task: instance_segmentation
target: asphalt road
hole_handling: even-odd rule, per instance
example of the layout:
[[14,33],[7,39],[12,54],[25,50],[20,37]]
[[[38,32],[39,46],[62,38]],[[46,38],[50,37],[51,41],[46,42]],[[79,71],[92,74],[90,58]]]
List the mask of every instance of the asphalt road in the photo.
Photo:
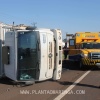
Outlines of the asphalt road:
[[61,100],[100,100],[100,87],[99,89],[100,81],[100,69],[96,68],[92,69],[90,68],[88,68],[84,70],[80,70],[72,61],[71,63],[67,63],[63,64],[63,70],[61,79],[57,81],[49,80],[41,82],[38,82],[32,85],[28,86],[22,86],[14,84],[10,79],[5,78],[0,80],[0,100],[52,100],[56,98],[60,95],[61,92],[65,90],[73,84],[78,79],[88,71],[89,69],[91,72],[85,77],[69,91],[66,95],[61,98]]

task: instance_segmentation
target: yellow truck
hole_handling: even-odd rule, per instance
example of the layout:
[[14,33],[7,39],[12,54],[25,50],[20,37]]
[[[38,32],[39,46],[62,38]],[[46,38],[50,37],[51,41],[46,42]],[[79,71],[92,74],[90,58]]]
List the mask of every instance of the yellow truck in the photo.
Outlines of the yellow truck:
[[72,39],[69,39],[69,60],[71,60],[78,61],[80,69],[81,68],[83,68],[83,66],[95,66],[95,65],[99,67],[100,65],[100,32],[77,32]]

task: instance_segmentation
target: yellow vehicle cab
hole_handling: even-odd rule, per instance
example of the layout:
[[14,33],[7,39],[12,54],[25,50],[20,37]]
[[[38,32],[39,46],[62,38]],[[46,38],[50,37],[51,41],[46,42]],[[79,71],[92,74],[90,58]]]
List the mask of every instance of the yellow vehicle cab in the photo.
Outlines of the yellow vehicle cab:
[[91,66],[97,65],[95,66],[100,66],[100,32],[77,32],[72,39],[69,40],[69,60],[71,60],[78,61],[79,63],[80,68],[81,68],[85,65],[90,65],[88,66],[92,65]]

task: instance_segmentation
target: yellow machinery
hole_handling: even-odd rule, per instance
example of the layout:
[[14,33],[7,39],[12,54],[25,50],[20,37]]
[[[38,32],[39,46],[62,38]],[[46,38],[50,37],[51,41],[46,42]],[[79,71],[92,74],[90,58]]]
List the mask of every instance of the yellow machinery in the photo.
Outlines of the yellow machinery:
[[79,63],[80,68],[81,68],[85,65],[89,65],[93,66],[95,65],[100,66],[100,32],[77,32],[73,38],[69,40],[69,60],[71,60],[78,61]]

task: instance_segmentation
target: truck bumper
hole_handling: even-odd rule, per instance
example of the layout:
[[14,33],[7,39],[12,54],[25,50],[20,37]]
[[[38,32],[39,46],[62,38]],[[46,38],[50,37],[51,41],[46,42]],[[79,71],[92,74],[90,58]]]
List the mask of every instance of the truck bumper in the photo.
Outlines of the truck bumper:
[[98,66],[99,68],[100,64],[100,60],[93,60],[86,58],[82,58],[82,61],[83,65],[96,66]]
[[99,69],[100,67],[100,63],[96,63],[96,67],[97,65]]

